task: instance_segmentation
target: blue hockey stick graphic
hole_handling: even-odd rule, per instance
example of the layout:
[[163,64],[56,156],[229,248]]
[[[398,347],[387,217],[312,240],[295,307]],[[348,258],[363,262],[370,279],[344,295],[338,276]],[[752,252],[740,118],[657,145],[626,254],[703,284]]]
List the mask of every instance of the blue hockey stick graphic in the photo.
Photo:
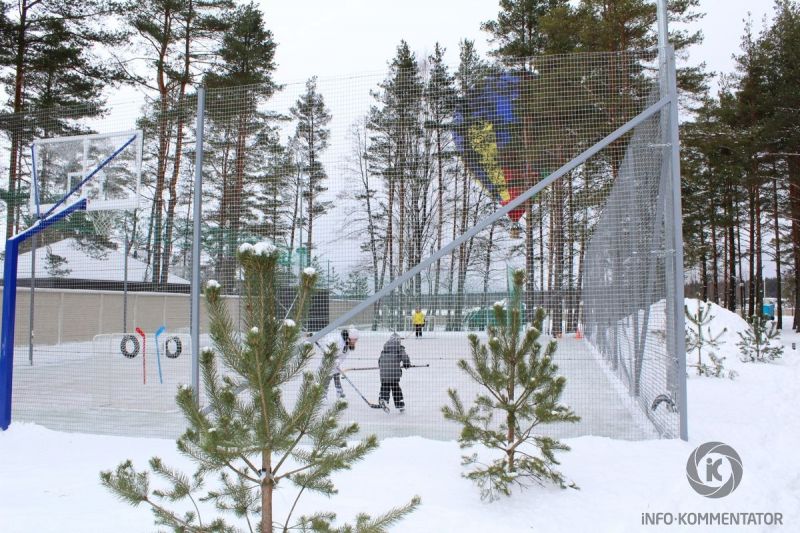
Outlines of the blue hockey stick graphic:
[[163,380],[160,359],[160,353],[159,336],[166,332],[166,326],[160,326],[155,333],[155,339],[157,358],[157,362],[159,378],[160,383],[163,384]]

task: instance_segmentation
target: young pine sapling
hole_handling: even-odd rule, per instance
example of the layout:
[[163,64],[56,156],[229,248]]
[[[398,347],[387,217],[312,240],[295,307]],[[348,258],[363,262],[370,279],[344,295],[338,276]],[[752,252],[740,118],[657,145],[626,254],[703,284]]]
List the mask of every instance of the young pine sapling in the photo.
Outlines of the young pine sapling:
[[765,317],[761,315],[753,315],[749,322],[750,327],[743,333],[737,333],[741,340],[737,344],[740,351],[740,357],[743,362],[765,362],[774,360],[783,356],[783,347],[780,342],[779,335],[774,323],[770,321]]
[[[703,302],[699,301],[696,313],[690,312],[688,306],[684,306],[686,321],[686,352],[696,352],[698,362],[688,365],[697,369],[698,375],[721,377],[726,376],[732,379],[736,377],[736,371],[725,372],[724,365],[725,357],[721,357],[714,351],[721,347],[720,337],[728,330],[724,328],[716,335],[712,334],[710,325],[715,316],[711,314],[711,305],[704,306]],[[708,362],[704,362],[702,357],[704,350],[708,356]]]
[[[374,519],[364,514],[357,515],[355,525],[334,526],[335,513],[319,513],[291,520],[299,498],[307,490],[329,496],[337,493],[330,475],[349,468],[378,446],[375,435],[351,444],[358,431],[357,423],[339,424],[346,402],[326,403],[327,384],[334,364],[335,352],[329,351],[316,371],[305,370],[314,355],[311,344],[300,342],[303,317],[317,276],[312,268],[302,273],[292,319],[284,317],[277,298],[278,250],[270,243],[240,246],[238,257],[245,273],[241,306],[247,331],[239,336],[217,282],[209,282],[205,290],[213,349],[203,349],[200,363],[208,407],[202,410],[195,401],[192,388],[181,387],[176,400],[189,425],[177,442],[178,450],[198,465],[193,477],[165,466],[159,457],[150,460],[150,471],[169,488],[151,488],[151,473],[136,471],[129,460],[119,465],[115,471],[101,472],[102,483],[120,498],[135,506],[144,503],[151,507],[156,523],[178,532],[220,532],[239,531],[238,526],[262,533],[295,531],[380,533],[418,507],[419,497]],[[297,490],[291,506],[276,508],[275,492],[291,483]],[[206,521],[200,513],[206,502],[223,515]],[[285,385],[295,383],[298,391],[292,403],[284,398]],[[182,506],[183,512],[170,509],[170,504]],[[207,483],[207,477],[214,475],[215,483]],[[237,524],[228,524],[227,518],[232,516]]]
[[463,475],[477,484],[484,499],[495,500],[500,494],[509,495],[513,486],[525,487],[533,483],[551,482],[563,488],[568,487],[564,477],[555,467],[558,463],[554,452],[570,450],[568,446],[551,437],[537,434],[536,429],[544,424],[577,422],[579,418],[571,409],[559,402],[567,379],[556,374],[558,369],[552,360],[558,344],[552,340],[543,346],[540,342],[545,314],[542,308],[535,310],[532,326],[523,331],[520,300],[524,279],[524,271],[516,271],[513,275],[513,292],[508,309],[500,301],[494,305],[496,325],[488,327],[488,343],[482,343],[475,334],[470,335],[471,361],[459,360],[459,368],[482,387],[471,408],[465,406],[456,390],[448,390],[451,405],[441,408],[445,417],[462,425],[459,443],[463,449],[482,444],[492,452],[500,452],[500,456],[486,464],[480,462],[477,454],[463,457],[462,464],[470,469]]

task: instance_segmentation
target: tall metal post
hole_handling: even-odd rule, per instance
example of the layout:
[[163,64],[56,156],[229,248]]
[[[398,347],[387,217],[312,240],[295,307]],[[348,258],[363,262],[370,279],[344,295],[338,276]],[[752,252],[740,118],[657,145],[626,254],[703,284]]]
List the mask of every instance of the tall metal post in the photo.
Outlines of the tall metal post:
[[193,232],[192,255],[191,302],[191,330],[192,352],[192,375],[191,380],[194,393],[194,399],[199,405],[199,380],[200,334],[200,299],[201,283],[200,276],[201,242],[202,186],[204,121],[205,99],[205,90],[202,86],[197,89],[197,102],[195,164],[195,180],[193,204]]
[[6,430],[11,422],[13,382],[13,367],[16,309],[18,254],[20,244],[28,239],[67,217],[76,210],[85,209],[88,201],[84,198],[46,218],[39,219],[29,228],[6,240],[5,259],[3,270],[4,280],[2,298],[2,325],[0,329],[0,430]]
[[127,211],[123,211],[124,242],[124,246],[123,250],[124,254],[124,263],[123,267],[124,269],[123,292],[123,327],[122,331],[125,333],[129,332],[127,327],[128,321],[127,319],[128,315],[128,250],[129,242],[127,228]]
[[670,100],[668,137],[669,141],[670,191],[670,203],[671,213],[666,213],[672,220],[671,247],[674,252],[670,255],[672,264],[670,269],[673,273],[672,288],[673,293],[674,333],[673,344],[675,352],[676,368],[677,401],[680,418],[680,438],[688,441],[686,366],[684,300],[684,274],[680,159],[677,80],[675,54],[674,48],[669,44],[666,48],[667,62],[667,79],[668,95]]
[[30,286],[29,309],[29,348],[28,352],[29,358],[29,365],[33,366],[34,329],[35,317],[34,309],[35,303],[35,294],[36,278],[35,274],[36,262],[36,253],[38,242],[37,235],[32,236],[31,255],[31,267]]
[[661,129],[667,151],[663,167],[664,177],[668,181],[662,189],[666,194],[665,224],[667,231],[666,242],[673,253],[668,256],[666,268],[667,276],[667,301],[671,308],[667,310],[668,326],[671,326],[672,334],[667,340],[668,352],[674,355],[674,365],[671,385],[674,389],[680,420],[679,430],[681,439],[688,440],[684,301],[683,241],[682,228],[680,158],[677,78],[674,49],[669,43],[667,0],[657,0],[657,13],[660,95],[669,99],[669,105],[662,115]]
[[[658,42],[659,63],[662,69],[662,74],[667,74],[664,70],[667,61],[666,54],[666,47],[668,43],[668,21],[667,0],[656,0],[657,6],[657,20]],[[665,79],[665,77],[661,77],[662,84]]]

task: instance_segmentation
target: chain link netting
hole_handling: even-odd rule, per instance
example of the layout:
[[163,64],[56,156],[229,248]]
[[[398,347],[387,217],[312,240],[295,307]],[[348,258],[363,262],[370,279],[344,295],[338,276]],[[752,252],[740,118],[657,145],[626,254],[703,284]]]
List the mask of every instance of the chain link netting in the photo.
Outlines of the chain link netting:
[[[241,330],[241,272],[235,260],[239,245],[269,239],[280,249],[281,306],[289,313],[299,272],[311,266],[320,274],[306,327],[308,333],[318,332],[373,295],[381,297],[343,326],[360,331],[358,345],[340,365],[348,379],[341,384],[354,420],[378,436],[416,435],[453,440],[460,429],[441,418],[449,387],[467,398],[479,389],[456,365],[470,356],[468,334],[485,339],[495,303],[509,304],[512,272],[526,270],[522,308],[528,319],[539,306],[546,309],[545,334],[558,342],[555,360],[568,383],[561,401],[582,417],[579,423],[541,429],[555,436],[595,435],[631,439],[676,435],[676,353],[670,353],[665,213],[669,181],[662,117],[656,114],[551,184],[524,205],[497,219],[449,253],[431,260],[431,256],[658,100],[658,74],[655,51],[548,56],[502,65],[467,56],[456,66],[398,55],[385,72],[275,86],[207,87],[205,105],[201,250],[192,250],[196,97],[172,97],[105,109],[51,110],[1,118],[4,160],[15,162],[16,204],[13,233],[34,223],[23,199],[30,182],[30,157],[24,148],[35,138],[142,129],[144,140],[139,208],[121,212],[108,232],[98,232],[81,211],[37,236],[34,273],[30,244],[20,256],[14,386],[14,419],[35,421],[58,429],[121,434],[175,436],[184,428],[173,399],[177,385],[190,382],[191,358],[189,283],[193,254],[200,254],[202,281],[218,280]],[[399,333],[413,364],[402,376],[403,404],[390,402],[390,414],[368,407],[379,397],[378,355],[392,333]],[[421,263],[424,269],[385,295],[382,289]],[[201,314],[201,345],[208,344],[205,310]]]

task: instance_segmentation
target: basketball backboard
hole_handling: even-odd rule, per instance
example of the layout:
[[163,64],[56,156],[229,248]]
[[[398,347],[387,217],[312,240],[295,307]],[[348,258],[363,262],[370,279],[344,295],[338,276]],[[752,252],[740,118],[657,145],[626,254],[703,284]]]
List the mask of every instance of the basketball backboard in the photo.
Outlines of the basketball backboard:
[[135,130],[110,133],[39,139],[32,143],[32,192],[30,196],[30,209],[37,217],[41,217],[62,200],[68,204],[83,198],[87,199],[87,211],[133,210],[138,206],[142,159],[142,131]]

